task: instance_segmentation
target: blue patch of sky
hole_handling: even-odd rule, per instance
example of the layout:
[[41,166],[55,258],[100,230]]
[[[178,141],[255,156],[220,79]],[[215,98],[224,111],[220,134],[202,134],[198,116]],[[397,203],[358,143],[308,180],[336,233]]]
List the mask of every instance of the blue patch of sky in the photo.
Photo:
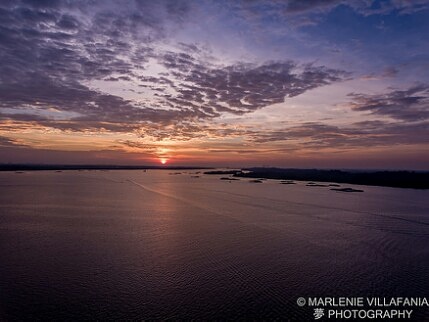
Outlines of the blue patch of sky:
[[428,10],[409,14],[398,14],[394,11],[389,14],[377,14],[366,16],[358,13],[348,6],[341,5],[333,10],[317,25],[303,27],[302,30],[312,38],[322,40],[345,51],[352,57],[360,61],[359,67],[366,67],[368,72],[389,66],[401,68],[402,64],[406,63],[416,55],[429,58],[427,35],[429,30],[429,14]]

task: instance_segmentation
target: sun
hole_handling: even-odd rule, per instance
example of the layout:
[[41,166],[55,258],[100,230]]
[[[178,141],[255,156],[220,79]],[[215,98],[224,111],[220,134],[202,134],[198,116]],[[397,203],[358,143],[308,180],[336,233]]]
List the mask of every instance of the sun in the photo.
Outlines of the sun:
[[165,164],[166,164],[168,160],[165,158],[160,158],[160,163],[164,165]]

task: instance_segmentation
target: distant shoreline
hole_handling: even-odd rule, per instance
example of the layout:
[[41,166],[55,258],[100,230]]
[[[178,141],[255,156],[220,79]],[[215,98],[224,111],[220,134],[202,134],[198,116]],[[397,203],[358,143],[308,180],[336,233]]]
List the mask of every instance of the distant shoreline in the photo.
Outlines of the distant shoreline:
[[248,168],[246,172],[241,171],[233,175],[238,177],[259,178],[285,180],[314,181],[353,184],[360,185],[404,188],[425,189],[429,189],[429,172],[405,171],[363,171],[328,170],[308,169],[291,169],[269,168]]
[[234,170],[216,170],[212,167],[182,166],[144,166],[122,165],[49,165],[27,164],[0,164],[0,172],[11,171],[35,171],[92,170],[211,170],[203,173],[210,175],[224,175],[228,174],[237,177],[261,179],[309,181],[339,183],[360,185],[390,187],[421,189],[429,189],[429,171],[383,170],[332,170],[310,169],[260,168],[245,168]]
[[27,164],[0,164],[0,171],[31,171],[54,170],[152,170],[197,170],[214,169],[210,167],[198,167],[194,166],[190,167],[184,166],[143,166],[121,165],[49,165]]
[[222,171],[209,171],[204,174],[228,174],[234,177],[240,177],[260,179],[288,180],[307,181],[325,182],[360,185],[421,189],[429,189],[429,171],[406,171],[378,170],[374,171],[368,170],[330,170],[308,169],[293,169],[271,168],[245,168],[247,169]]

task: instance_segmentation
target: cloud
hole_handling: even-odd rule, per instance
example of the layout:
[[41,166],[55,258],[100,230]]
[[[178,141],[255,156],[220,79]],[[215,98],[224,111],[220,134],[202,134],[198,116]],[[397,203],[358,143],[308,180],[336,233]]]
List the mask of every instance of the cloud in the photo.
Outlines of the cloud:
[[[164,141],[184,142],[206,138],[223,141],[233,139],[240,143],[221,146],[207,145],[206,149],[214,153],[233,151],[240,144],[239,153],[250,154],[261,149],[266,143],[284,144],[282,152],[299,146],[307,148],[328,147],[353,147],[370,145],[422,143],[426,130],[428,115],[428,86],[420,85],[404,90],[393,90],[385,94],[373,95],[352,93],[350,106],[353,110],[393,118],[398,123],[364,123],[341,127],[328,124],[308,122],[275,130],[262,129],[257,126],[241,127],[219,123],[226,114],[241,116],[275,104],[284,103],[286,116],[288,99],[302,95],[310,90],[347,80],[351,75],[342,70],[321,65],[297,62],[287,59],[255,63],[239,59],[227,62],[213,56],[209,46],[171,37],[191,17],[202,8],[201,3],[190,1],[131,1],[118,3],[114,1],[27,1],[0,3],[0,130],[7,132],[12,126],[19,132],[33,128],[52,129],[68,132],[96,132],[133,133],[142,140],[158,143]],[[396,10],[408,11],[424,7],[418,1],[413,8],[409,2],[392,1],[379,7],[367,2],[320,1],[255,1],[231,5],[235,8],[257,8],[265,18],[277,12],[288,19],[295,16],[312,19],[341,5],[351,6],[363,14]],[[117,142],[122,146],[155,153],[157,147],[130,140]],[[1,146],[10,146],[22,143],[6,136],[0,138]],[[381,77],[395,77],[398,71],[393,66],[385,69]],[[262,4],[267,6],[267,11],[260,10]],[[248,148],[255,143],[259,149]]]
[[0,147],[4,148],[5,147],[23,147],[28,146],[17,140],[12,138],[1,136],[0,137]]
[[[429,8],[429,3],[425,0],[418,0],[414,1],[402,0],[389,0],[385,1],[367,0],[315,0],[311,1],[293,0],[289,0],[282,2],[279,4],[285,8],[284,13],[289,14],[318,13],[326,13],[341,5],[350,7],[358,13],[363,15],[388,14],[394,11],[400,14],[408,14],[427,9]],[[277,1],[267,1],[276,4],[277,6]]]
[[171,102],[179,104],[198,106],[209,115],[214,115],[225,112],[241,115],[273,104],[285,102],[285,97],[295,97],[311,89],[343,80],[348,76],[346,72],[321,66],[306,65],[300,66],[291,61],[281,62],[269,62],[259,65],[241,63],[221,68],[209,67],[195,60],[189,54],[180,54],[169,53],[163,56],[163,65],[171,70],[181,83],[175,87],[178,94]]
[[379,73],[377,74],[372,73],[367,75],[362,76],[361,79],[366,80],[377,80],[393,78],[397,76],[399,72],[399,71],[396,67],[390,66],[386,67]]
[[[153,128],[152,122],[164,125],[193,120],[214,118],[226,113],[241,115],[274,104],[284,102],[285,98],[297,96],[309,90],[343,80],[347,76],[345,72],[323,66],[304,65],[289,61],[282,61],[251,64],[240,62],[226,66],[222,65],[196,44],[179,43],[174,51],[163,49],[160,43],[173,27],[179,26],[192,9],[193,2],[164,0],[159,2],[135,1],[120,5],[115,2],[98,2],[26,1],[0,5],[0,109],[0,119],[5,120],[26,121],[52,128],[74,131],[96,129],[121,132],[134,131],[144,125],[149,128]],[[93,85],[95,81],[103,83],[119,83],[125,90],[137,93],[136,88],[146,88],[151,91],[143,101],[114,94],[108,94]],[[154,64],[163,67],[167,70],[158,73],[146,72]],[[51,110],[59,112],[54,115]]]
[[252,154],[264,152],[264,153],[268,151],[263,151],[255,149],[239,149],[235,148],[237,149],[209,149],[208,152],[213,153],[219,153],[226,154],[224,153],[241,154]]
[[373,147],[389,147],[403,145],[425,145],[429,134],[429,122],[423,122],[412,125],[408,124],[399,124],[384,122],[371,123],[363,122],[354,124],[347,126],[341,127],[318,123],[306,123],[279,131],[265,132],[267,133],[260,132],[249,136],[250,140],[257,146],[263,146],[270,142],[270,146],[278,146],[280,150],[293,148],[297,151],[321,151],[326,148],[332,151],[343,151]]
[[349,2],[345,1],[344,3],[349,5],[357,12],[361,14],[366,16],[379,14],[380,15],[386,15],[395,12],[401,15],[407,14],[411,14],[420,11],[429,9],[429,3],[425,0],[414,0],[412,1],[404,0],[372,1],[355,0]]
[[285,12],[288,13],[295,13],[293,14],[300,13],[315,10],[331,9],[342,2],[341,0],[321,0],[307,1],[293,0],[289,0],[288,2],[287,0]]
[[423,121],[429,119],[429,85],[420,84],[412,87],[406,90],[393,90],[384,94],[378,94],[372,95],[352,93],[348,95],[354,100],[349,106],[355,111],[368,112],[375,115],[392,117],[390,118],[406,121]]
[[[253,150],[265,153],[269,152],[299,150],[326,148],[337,149],[347,149],[383,146],[425,144],[429,133],[429,122],[425,121],[412,123],[379,121],[362,121],[347,125],[339,126],[316,122],[306,122],[292,126],[280,128],[275,130],[250,126],[232,127],[227,124],[202,124],[182,123],[177,126],[172,125],[166,128],[159,126],[144,129],[145,133],[142,138],[149,136],[160,141],[166,140],[170,142],[185,142],[189,140],[204,138],[212,140],[203,144],[198,148],[212,152],[230,152],[234,150],[241,153]],[[132,147],[139,147],[139,143]],[[147,147],[146,142],[141,145]]]
[[282,1],[272,0],[254,0],[252,1],[241,1],[238,5],[234,5],[234,9],[242,11],[242,16],[251,21],[266,20],[268,16],[273,20],[282,19],[284,23],[293,27],[301,27],[311,25],[315,25],[324,20],[324,17],[332,11],[339,7],[345,7],[362,16],[383,15],[387,15],[393,13],[400,15],[412,14],[421,11],[429,9],[429,3],[425,0],[407,1],[409,0],[389,0],[385,1],[369,0],[314,0],[310,1],[304,0],[286,0]]

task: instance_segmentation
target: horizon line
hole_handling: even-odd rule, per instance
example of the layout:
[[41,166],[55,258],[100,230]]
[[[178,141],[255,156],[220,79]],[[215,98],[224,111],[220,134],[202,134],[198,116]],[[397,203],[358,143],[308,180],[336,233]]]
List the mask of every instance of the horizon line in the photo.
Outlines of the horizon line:
[[343,171],[364,171],[373,172],[377,171],[390,172],[429,172],[429,169],[422,170],[412,169],[397,169],[375,168],[343,168],[339,167],[335,168],[309,167],[302,168],[292,167],[268,166],[245,166],[241,167],[225,166],[195,166],[191,165],[187,166],[163,165],[135,165],[113,164],[73,164],[51,163],[47,164],[37,163],[0,163],[0,171],[4,171],[37,170],[113,170],[151,170],[149,169],[160,170],[164,169],[169,170],[182,169],[186,170],[199,169],[235,169],[239,170],[248,169],[286,169],[309,170],[315,170],[328,171],[332,170]]

